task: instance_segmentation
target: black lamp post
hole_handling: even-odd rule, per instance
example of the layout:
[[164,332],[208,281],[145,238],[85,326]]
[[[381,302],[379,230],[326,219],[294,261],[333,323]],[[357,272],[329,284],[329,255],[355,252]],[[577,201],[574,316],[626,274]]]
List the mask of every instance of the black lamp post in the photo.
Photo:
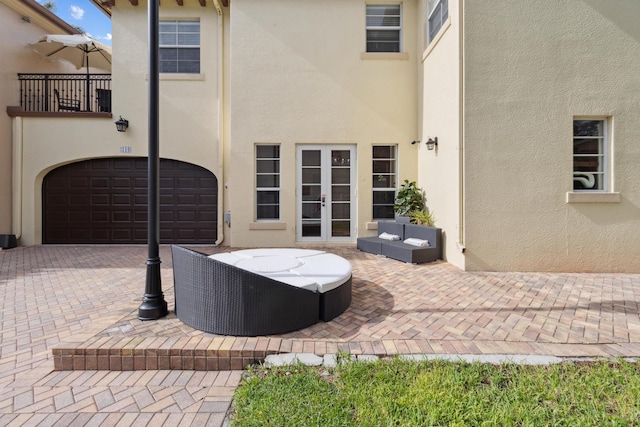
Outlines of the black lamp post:
[[143,299],[138,311],[138,320],[155,320],[168,315],[167,303],[164,299],[161,282],[159,247],[159,133],[159,52],[158,16],[159,0],[149,0],[148,5],[149,51],[149,86],[148,109],[149,113],[148,124],[149,128],[148,137],[148,253],[145,289]]

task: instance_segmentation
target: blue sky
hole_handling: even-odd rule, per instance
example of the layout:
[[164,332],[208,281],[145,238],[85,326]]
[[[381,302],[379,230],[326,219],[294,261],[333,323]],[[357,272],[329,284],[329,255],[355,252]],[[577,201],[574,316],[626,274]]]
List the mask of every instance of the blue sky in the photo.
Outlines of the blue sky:
[[[106,44],[111,46],[111,22],[109,18],[88,0],[52,0],[56,5],[54,13],[67,22],[72,25],[81,27],[89,35],[93,38]],[[42,4],[47,0],[38,0]]]

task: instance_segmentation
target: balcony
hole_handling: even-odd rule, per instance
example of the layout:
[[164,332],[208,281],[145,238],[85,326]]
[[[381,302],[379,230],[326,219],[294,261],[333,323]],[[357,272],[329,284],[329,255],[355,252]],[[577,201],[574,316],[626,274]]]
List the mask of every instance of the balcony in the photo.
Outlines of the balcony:
[[19,111],[29,113],[68,113],[72,114],[83,113],[111,113],[111,74],[18,74],[20,86],[20,98]]

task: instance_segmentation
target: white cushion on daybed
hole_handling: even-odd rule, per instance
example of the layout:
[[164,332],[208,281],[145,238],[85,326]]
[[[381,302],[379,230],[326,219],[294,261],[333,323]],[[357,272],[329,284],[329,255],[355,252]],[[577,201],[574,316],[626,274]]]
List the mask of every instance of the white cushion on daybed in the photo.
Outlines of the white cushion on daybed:
[[292,286],[324,293],[334,289],[346,282],[351,276],[351,263],[342,257],[322,251],[303,249],[275,249],[252,249],[209,255],[210,258],[274,279]]
[[293,286],[314,291],[318,291],[318,284],[313,280],[309,278],[301,276],[294,272],[290,271],[288,272],[268,273],[262,274],[265,276],[273,279],[287,284]]
[[309,257],[303,260],[303,265],[295,269],[295,272],[309,279],[314,280],[318,283],[318,292],[324,293],[334,289],[346,282],[351,276],[352,270],[351,263],[345,259],[336,255],[326,253]]
[[307,249],[283,248],[257,248],[255,249],[247,249],[235,251],[232,253],[245,258],[268,256],[282,256],[296,258],[300,258],[324,253],[324,251]]
[[221,253],[215,254],[208,256],[208,257],[227,264],[235,265],[240,261],[241,261],[247,258],[243,257],[241,257],[233,253],[228,253],[224,252],[226,253]]

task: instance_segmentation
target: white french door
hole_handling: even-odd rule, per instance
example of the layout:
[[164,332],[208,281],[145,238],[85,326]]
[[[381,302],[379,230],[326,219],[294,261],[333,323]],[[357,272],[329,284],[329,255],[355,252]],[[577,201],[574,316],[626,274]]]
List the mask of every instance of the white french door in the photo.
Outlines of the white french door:
[[298,145],[297,150],[297,241],[306,241],[328,242],[335,241],[354,241],[356,234],[356,217],[355,212],[356,202],[356,151],[355,146],[347,145]]

